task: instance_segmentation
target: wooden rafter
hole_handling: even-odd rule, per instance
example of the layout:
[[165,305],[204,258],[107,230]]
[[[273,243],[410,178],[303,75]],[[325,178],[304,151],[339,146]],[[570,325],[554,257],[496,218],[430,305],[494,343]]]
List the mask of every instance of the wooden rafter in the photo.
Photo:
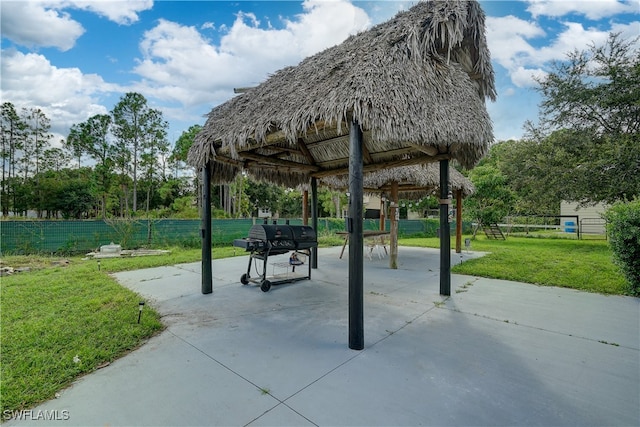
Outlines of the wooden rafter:
[[364,164],[369,164],[374,163],[373,159],[367,147],[365,142],[363,140],[363,156]]
[[298,138],[298,146],[306,159],[310,163],[308,164],[314,165],[316,164],[315,160],[312,155],[307,146],[302,138]]
[[318,166],[305,164],[282,159],[276,157],[272,157],[256,154],[257,153],[242,151],[244,152],[239,153],[239,156],[246,159],[253,160],[262,164],[269,164],[282,166],[291,168],[294,170],[313,171],[311,172],[317,171],[320,169]]
[[[390,161],[384,164],[375,164],[365,165],[362,172],[371,172],[383,169],[432,162],[451,158],[449,154],[440,154],[435,156],[424,156],[398,160],[394,161]],[[335,175],[343,175],[349,173],[349,168],[346,167],[327,170],[323,170],[311,173],[312,177],[320,178]]]

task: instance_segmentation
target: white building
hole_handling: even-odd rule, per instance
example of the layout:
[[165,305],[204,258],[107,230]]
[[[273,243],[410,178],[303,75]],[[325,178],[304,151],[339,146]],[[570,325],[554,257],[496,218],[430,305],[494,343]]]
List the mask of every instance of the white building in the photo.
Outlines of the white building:
[[563,227],[568,228],[572,226],[578,226],[581,234],[606,234],[606,223],[602,216],[609,206],[604,204],[599,204],[592,206],[579,208],[578,203],[562,201],[561,204],[561,215],[577,215],[578,219],[577,224],[568,224],[568,222],[575,222],[575,220],[571,218],[563,218],[562,223]]

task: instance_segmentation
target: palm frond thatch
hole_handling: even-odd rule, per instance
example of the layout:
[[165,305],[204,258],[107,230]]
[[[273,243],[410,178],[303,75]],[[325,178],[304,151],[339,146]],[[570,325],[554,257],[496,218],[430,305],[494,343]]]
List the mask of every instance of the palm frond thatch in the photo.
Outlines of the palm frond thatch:
[[485,106],[485,98],[495,99],[494,75],[485,38],[484,15],[477,1],[422,1],[390,20],[349,38],[342,43],[305,59],[299,65],[279,70],[261,84],[213,109],[189,153],[188,160],[192,166],[201,167],[208,162],[237,164],[252,172],[257,170],[262,178],[301,183],[308,182],[310,176],[321,177],[343,173],[348,166],[349,152],[347,121],[355,120],[364,131],[365,171],[379,170],[388,167],[429,162],[444,158],[455,159],[465,167],[473,167],[486,152],[493,137],[492,125]]

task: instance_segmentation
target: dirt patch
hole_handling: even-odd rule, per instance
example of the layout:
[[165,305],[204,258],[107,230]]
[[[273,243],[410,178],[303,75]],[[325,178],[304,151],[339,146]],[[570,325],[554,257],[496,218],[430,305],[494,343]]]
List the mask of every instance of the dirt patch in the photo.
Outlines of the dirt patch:
[[35,256],[13,256],[8,259],[0,259],[0,276],[6,276],[54,267],[65,267],[71,264],[70,260],[62,258],[51,258]]

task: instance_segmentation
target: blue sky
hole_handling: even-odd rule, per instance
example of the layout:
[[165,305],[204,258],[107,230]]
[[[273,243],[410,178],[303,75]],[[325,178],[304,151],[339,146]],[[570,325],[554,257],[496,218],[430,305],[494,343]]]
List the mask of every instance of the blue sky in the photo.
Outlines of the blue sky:
[[[82,122],[93,115],[107,113],[127,91],[143,93],[153,108],[159,108],[170,125],[169,138],[172,143],[192,124],[204,124],[206,112],[233,96],[233,88],[257,85],[275,71],[340,42],[350,35],[386,20],[415,3],[407,1],[351,1],[343,0],[255,1],[51,0],[47,1],[3,0],[0,4],[2,40],[1,67],[1,102],[13,102],[17,109],[38,107],[51,119],[55,142],[65,138],[71,125]],[[602,44],[612,30],[629,38],[640,35],[640,8],[638,0],[543,0],[499,1],[480,1],[487,15],[487,37],[496,74],[497,102],[488,102],[496,140],[522,137],[524,121],[537,119],[539,98],[535,90],[535,76],[544,77],[553,61],[562,60],[573,49],[584,50],[590,44]]]

